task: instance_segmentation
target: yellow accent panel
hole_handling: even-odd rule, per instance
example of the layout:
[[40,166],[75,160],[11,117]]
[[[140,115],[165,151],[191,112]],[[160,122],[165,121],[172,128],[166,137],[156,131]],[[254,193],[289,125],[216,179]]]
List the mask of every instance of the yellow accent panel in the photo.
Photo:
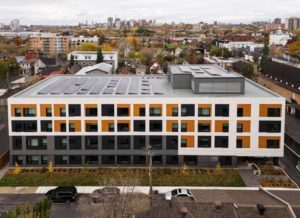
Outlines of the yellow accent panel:
[[250,136],[238,136],[237,138],[238,140],[242,140],[242,147],[245,148],[250,148]]
[[109,132],[109,124],[114,123],[114,121],[112,120],[102,120],[102,132]]
[[150,104],[150,108],[158,108],[162,109],[162,104]]
[[40,116],[45,117],[46,117],[46,109],[48,108],[52,108],[52,105],[50,104],[41,104],[40,107]]
[[61,132],[61,126],[59,125],[64,124],[66,124],[66,121],[64,120],[55,120],[54,123],[54,131],[57,132]]
[[172,110],[173,108],[177,108],[178,110],[178,104],[167,104],[167,116],[172,116]]
[[216,120],[215,123],[215,132],[223,132],[223,124],[227,124],[230,122],[227,120]]
[[86,109],[89,108],[97,108],[97,104],[85,104],[84,106]]
[[181,124],[186,124],[187,128],[187,132],[194,132],[195,131],[195,127],[194,124],[195,126],[194,120],[183,120],[182,119]]
[[236,107],[241,108],[243,109],[243,116],[246,117],[250,117],[251,115],[251,104],[237,104],[239,105]]
[[79,120],[71,120],[70,119],[69,124],[74,124],[75,126],[75,132],[81,132],[81,121]]
[[173,130],[172,125],[174,124],[178,124],[178,121],[176,120],[167,120],[166,123],[167,123],[166,128],[167,126],[167,132],[172,132],[172,128]]
[[198,108],[207,108],[211,109],[212,105],[210,104],[198,104]]
[[251,121],[250,120],[247,120],[243,121],[237,121],[238,124],[242,124],[243,126],[243,132],[250,132],[251,130]]
[[272,136],[274,137],[268,136],[260,136],[259,139],[259,148],[266,148],[267,146],[267,140],[280,140],[280,136]]
[[134,107],[134,116],[140,116],[140,110],[141,108],[145,108],[145,104],[135,104]]
[[193,148],[194,146],[194,136],[181,136],[181,139],[186,139],[187,143],[187,147],[189,148]]
[[[260,117],[267,117],[268,115],[268,108],[280,108],[281,110],[282,106],[281,104],[261,104],[260,107],[259,114],[260,112]],[[282,114],[282,111],[281,112]]]
[[60,116],[60,109],[62,108],[66,108],[66,105],[64,104],[55,104],[54,107],[54,116]]

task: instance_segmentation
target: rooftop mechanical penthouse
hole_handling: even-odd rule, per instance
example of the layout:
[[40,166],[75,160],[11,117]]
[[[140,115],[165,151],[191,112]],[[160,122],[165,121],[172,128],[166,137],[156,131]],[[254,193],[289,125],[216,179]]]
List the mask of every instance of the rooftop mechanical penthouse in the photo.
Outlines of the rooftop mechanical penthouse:
[[154,155],[153,164],[159,166],[179,166],[184,163],[197,166],[213,166],[219,162],[223,164],[232,165],[248,157],[266,157],[277,158],[283,156],[284,119],[285,99],[259,85],[233,72],[229,72],[214,65],[186,65],[178,66],[174,65],[169,67],[168,75],[162,76],[121,76],[117,75],[89,76],[59,75],[48,78],[15,95],[8,99],[9,127],[11,164],[18,163],[23,166],[38,166],[47,165],[51,159],[56,166],[81,166],[85,164],[92,166],[144,166],[149,162],[144,148],[151,144]]

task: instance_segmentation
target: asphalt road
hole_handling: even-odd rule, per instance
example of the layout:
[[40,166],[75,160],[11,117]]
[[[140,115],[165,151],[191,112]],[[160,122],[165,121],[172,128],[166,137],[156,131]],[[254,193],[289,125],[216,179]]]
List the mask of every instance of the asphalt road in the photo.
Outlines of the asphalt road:
[[281,160],[279,162],[280,165],[292,179],[296,182],[299,187],[300,185],[300,173],[296,168],[296,164],[297,166],[298,161],[300,161],[300,158],[299,158],[295,155],[287,148],[285,148],[284,153],[284,157],[279,159]]

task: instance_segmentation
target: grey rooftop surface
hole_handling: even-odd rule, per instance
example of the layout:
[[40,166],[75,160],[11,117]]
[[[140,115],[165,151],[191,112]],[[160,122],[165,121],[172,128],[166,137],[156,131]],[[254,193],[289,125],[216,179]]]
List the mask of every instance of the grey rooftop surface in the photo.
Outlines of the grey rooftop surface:
[[203,64],[201,65],[172,65],[171,64],[170,69],[173,74],[191,74],[196,78],[234,78],[243,77],[243,76],[237,73],[230,71],[228,71],[216,65],[208,64]]
[[149,75],[145,76],[127,75],[103,75],[99,76],[93,75],[54,75],[35,84],[11,97],[12,98],[96,98],[140,98],[161,98],[172,97],[195,98],[208,98],[213,97],[236,98],[278,98],[280,96],[265,88],[249,80],[245,80],[245,93],[227,94],[196,94],[190,89],[173,89],[167,75]]

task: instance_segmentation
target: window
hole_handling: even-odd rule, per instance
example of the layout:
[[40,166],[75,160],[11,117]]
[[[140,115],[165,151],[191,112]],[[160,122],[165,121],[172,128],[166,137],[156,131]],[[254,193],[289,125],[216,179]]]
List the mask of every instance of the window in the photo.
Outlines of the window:
[[105,104],[101,106],[102,108],[102,116],[114,116],[114,105],[112,104]]
[[72,150],[81,150],[81,136],[70,136],[69,139],[69,149]]
[[118,149],[123,150],[129,150],[131,147],[131,143],[130,136],[117,136],[117,143]]
[[66,108],[60,108],[60,116],[62,117],[66,116]]
[[119,123],[117,124],[118,132],[128,132],[129,130],[129,123]]
[[201,117],[209,117],[210,115],[210,108],[199,108],[198,111],[198,116]]
[[17,117],[21,117],[21,109],[19,108],[15,108],[15,116]]
[[168,155],[166,157],[166,164],[169,165],[178,165],[178,156],[172,155],[174,156]]
[[27,156],[26,157],[26,163],[29,165],[38,165],[39,163],[39,156],[31,155]]
[[23,163],[23,156],[15,155],[13,156],[12,157],[13,163],[15,164],[16,163],[20,165],[24,164]]
[[280,147],[280,143],[279,140],[269,140],[268,138],[267,142],[267,146],[266,147],[270,149],[276,149]]
[[105,150],[114,150],[115,148],[115,137],[113,136],[102,136],[102,149]]
[[97,108],[86,108],[86,116],[89,117],[96,117],[98,115]]
[[134,123],[134,131],[137,132],[145,132],[145,121],[143,120],[135,120]]
[[41,121],[41,131],[44,132],[52,132],[52,121]]
[[77,104],[70,104],[69,107],[69,115],[70,117],[74,117],[81,116],[81,105]]
[[281,121],[260,121],[259,124],[259,132],[276,133],[280,133],[281,131]]
[[172,132],[178,132],[178,123],[172,123]]
[[237,123],[237,132],[239,133],[243,132],[243,124],[241,123]]
[[162,148],[163,141],[162,140],[162,136],[150,136],[149,141],[150,145],[153,150],[161,150]]
[[62,132],[66,132],[66,123],[60,123],[60,131]]
[[227,104],[217,104],[215,107],[215,112],[216,116],[223,117],[228,117],[229,115],[229,105]]
[[68,156],[64,155],[56,155],[54,159],[55,159],[55,164],[58,165],[67,165],[68,163]]
[[166,149],[169,150],[177,150],[178,148],[178,136],[167,136],[166,139]]
[[52,115],[52,108],[46,108],[46,115],[47,117],[51,117]]
[[162,130],[162,121],[160,120],[150,120],[150,132],[161,132]]
[[156,156],[152,156],[152,161],[153,165],[162,165],[162,156],[160,155],[154,155]]
[[102,158],[102,164],[105,165],[114,165],[115,163],[115,156],[113,155],[103,155]]
[[146,163],[146,156],[144,155],[134,155],[133,158],[133,164],[138,165],[145,165]]
[[239,117],[243,117],[244,116],[243,113],[244,115],[243,110],[244,112],[243,108],[237,108],[237,116]]
[[98,131],[98,127],[97,123],[86,123],[86,131],[89,132],[97,132]]
[[177,107],[173,107],[172,110],[172,116],[178,116],[178,108]]
[[99,161],[98,158],[98,156],[96,155],[88,155],[86,156],[85,157],[85,163],[89,165],[97,165]]
[[236,147],[239,148],[243,148],[243,140],[241,139],[237,139],[236,142]]
[[198,123],[198,132],[210,132],[210,124],[208,123]]
[[82,156],[80,155],[70,155],[69,158],[69,164],[72,165],[81,165],[82,163]]
[[199,136],[198,139],[198,147],[201,148],[210,148],[211,146],[211,137],[209,136]]
[[144,136],[134,136],[134,149],[139,150],[145,149],[146,147],[146,137]]
[[150,116],[161,116],[161,108],[150,108]]
[[229,132],[229,124],[227,123],[223,123],[222,126],[222,131],[225,132]]
[[182,123],[181,126],[181,132],[187,132],[187,124],[186,123]]
[[73,123],[69,123],[69,131],[71,132],[75,132],[75,124]]
[[58,150],[66,150],[67,148],[67,137],[63,136],[55,136],[55,149]]
[[184,156],[184,163],[188,165],[193,165],[191,166],[197,165],[197,156]]
[[36,110],[33,108],[24,108],[24,117],[32,117],[36,115]]
[[41,158],[41,164],[43,165],[47,165],[48,163],[48,156],[42,155]]
[[13,150],[22,150],[22,137],[20,136],[14,136],[12,137],[12,141],[13,145],[11,146],[13,146]]
[[139,108],[139,116],[145,116],[145,108]]
[[12,121],[12,131],[15,132],[36,132],[37,130],[37,121]]
[[129,116],[129,108],[117,108],[117,112],[118,116]]
[[109,123],[108,128],[109,132],[114,132],[114,123]]
[[215,147],[218,148],[228,148],[228,136],[215,136]]
[[192,104],[183,104],[185,105],[181,105],[181,116],[195,116],[195,106]]
[[98,137],[96,136],[86,136],[85,139],[85,149],[90,150],[97,150],[98,148]]
[[47,138],[45,137],[26,137],[26,146],[28,150],[46,150],[47,148]]
[[267,111],[268,117],[280,117],[281,115],[281,109],[279,108],[268,108]]
[[117,158],[117,164],[123,165],[127,165],[131,163],[130,159],[130,155],[118,155]]
[[186,146],[187,148],[187,139],[181,139],[181,147],[185,148]]

